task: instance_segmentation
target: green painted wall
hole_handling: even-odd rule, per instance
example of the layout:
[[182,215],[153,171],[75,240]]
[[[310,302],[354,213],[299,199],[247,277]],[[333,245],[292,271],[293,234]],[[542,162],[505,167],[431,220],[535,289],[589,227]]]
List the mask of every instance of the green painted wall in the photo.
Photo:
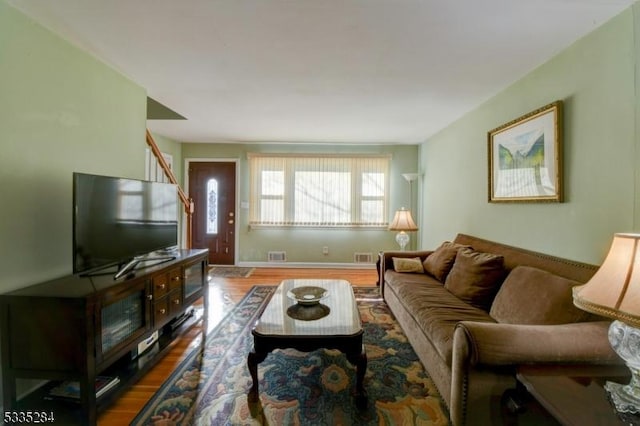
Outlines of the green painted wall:
[[0,268],[3,272],[0,288],[2,292],[71,273],[72,171],[138,178],[144,178],[146,107],[145,90],[97,60],[35,23],[2,0],[0,0],[0,183],[0,197],[2,204],[0,211]]
[[[422,213],[421,247],[431,248],[461,232],[591,263],[601,263],[614,233],[640,230],[640,202],[638,193],[640,169],[637,126],[638,104],[637,82],[634,73],[639,56],[633,39],[639,24],[632,11],[640,7],[636,4],[520,80],[430,139],[419,147],[424,180],[420,190]],[[564,140],[564,178],[566,202],[558,204],[492,204],[487,202],[487,131],[558,99],[565,101]]]
[[[370,252],[375,256],[379,250],[397,249],[395,233],[385,230],[346,230],[342,229],[320,230],[304,230],[282,229],[264,230],[248,229],[248,209],[238,209],[239,227],[238,233],[239,245],[238,262],[266,262],[268,251],[287,251],[287,262],[318,263],[353,263],[353,252]],[[355,145],[346,146],[289,144],[207,144],[189,143],[182,146],[183,159],[232,159],[238,162],[238,201],[249,201],[249,192],[247,152],[293,153],[328,153],[363,154],[380,153],[393,155],[390,173],[390,221],[393,217],[393,212],[403,206],[410,207],[411,188],[401,174],[416,171],[418,167],[418,145],[373,145],[369,146]],[[329,255],[322,255],[322,246],[329,246]],[[414,198],[418,192],[414,182]]]

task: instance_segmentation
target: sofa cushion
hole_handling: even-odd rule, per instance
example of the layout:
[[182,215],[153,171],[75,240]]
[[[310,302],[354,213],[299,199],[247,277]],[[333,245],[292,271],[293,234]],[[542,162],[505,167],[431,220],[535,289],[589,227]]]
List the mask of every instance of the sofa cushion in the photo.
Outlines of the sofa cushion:
[[445,281],[445,288],[462,300],[478,308],[483,309],[488,311],[502,281],[505,275],[502,256],[489,253],[478,252],[468,248],[459,250],[452,268]]
[[413,318],[446,364],[450,366],[453,352],[453,337],[456,324],[460,321],[475,321],[496,323],[487,312],[469,305],[453,295],[443,287],[441,283],[434,278],[426,274],[402,274],[388,270],[385,275],[386,288],[385,292],[393,291],[398,299]]
[[394,270],[389,270],[389,269],[385,271],[385,277],[384,277],[386,285],[390,285],[393,286],[399,283],[405,283],[409,285],[409,286],[423,284],[429,282],[437,282],[434,278],[426,274],[415,274],[401,273]]
[[454,264],[455,259],[459,249],[467,246],[445,241],[431,254],[424,260],[423,265],[425,271],[443,283],[444,283],[446,278]]
[[583,284],[537,268],[526,266],[518,266],[511,271],[498,292],[491,307],[490,314],[497,322],[510,324],[547,325],[565,324],[590,320],[591,315],[573,306],[572,287]]
[[392,258],[394,270],[398,272],[417,273],[423,273],[424,269],[420,257],[410,258],[394,257]]

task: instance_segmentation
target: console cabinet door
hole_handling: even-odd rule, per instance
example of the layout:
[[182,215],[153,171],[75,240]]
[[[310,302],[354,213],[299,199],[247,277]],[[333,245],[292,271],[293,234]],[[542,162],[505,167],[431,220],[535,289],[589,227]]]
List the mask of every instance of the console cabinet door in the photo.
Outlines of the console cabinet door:
[[97,357],[98,363],[103,363],[118,359],[125,353],[135,346],[141,337],[151,329],[150,300],[149,281],[141,280],[136,283],[120,286],[114,291],[103,297],[98,306],[96,313],[98,326],[95,330],[100,330],[100,335],[96,336]]
[[184,284],[184,303],[187,304],[193,303],[196,299],[202,295],[201,291],[207,283],[206,278],[205,280],[208,262],[205,260],[186,265],[183,267],[184,271],[184,276],[183,280]]

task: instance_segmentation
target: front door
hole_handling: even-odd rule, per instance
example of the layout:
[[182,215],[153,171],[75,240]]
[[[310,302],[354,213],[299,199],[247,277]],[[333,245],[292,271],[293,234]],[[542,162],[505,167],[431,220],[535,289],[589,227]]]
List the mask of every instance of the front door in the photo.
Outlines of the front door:
[[235,265],[235,244],[236,202],[235,198],[236,190],[236,162],[189,162],[189,195],[193,199],[195,206],[193,218],[193,248],[209,248],[209,263],[216,265]]

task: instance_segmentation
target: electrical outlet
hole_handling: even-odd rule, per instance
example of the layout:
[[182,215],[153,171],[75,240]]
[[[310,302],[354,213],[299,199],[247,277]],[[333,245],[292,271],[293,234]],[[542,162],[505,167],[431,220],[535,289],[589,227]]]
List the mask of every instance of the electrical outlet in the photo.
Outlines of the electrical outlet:
[[324,255],[328,255],[329,253],[329,248],[328,246],[324,246],[322,249],[323,256]]

